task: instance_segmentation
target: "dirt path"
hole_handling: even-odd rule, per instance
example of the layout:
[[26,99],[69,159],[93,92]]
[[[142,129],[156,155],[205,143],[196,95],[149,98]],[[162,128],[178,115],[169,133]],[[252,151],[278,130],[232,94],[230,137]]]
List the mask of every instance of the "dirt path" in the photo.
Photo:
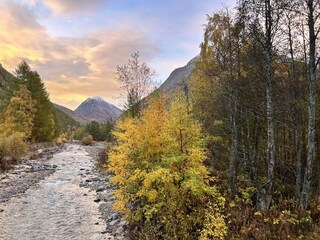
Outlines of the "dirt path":
[[32,161],[27,161],[8,172],[0,175],[0,239],[4,240],[45,239],[112,239],[125,239],[123,230],[127,223],[121,219],[119,215],[112,211],[111,207],[114,201],[112,196],[113,188],[108,182],[109,176],[99,173],[95,167],[95,159],[98,151],[98,147],[86,147],[78,145],[67,144],[57,153],[53,153],[51,158]]

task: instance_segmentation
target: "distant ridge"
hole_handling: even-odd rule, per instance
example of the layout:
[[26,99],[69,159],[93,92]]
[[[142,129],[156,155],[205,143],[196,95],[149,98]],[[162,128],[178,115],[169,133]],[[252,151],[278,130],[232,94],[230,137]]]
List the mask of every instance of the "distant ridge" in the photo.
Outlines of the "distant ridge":
[[83,125],[90,122],[91,121],[90,119],[83,116],[80,116],[75,113],[75,112],[70,109],[55,103],[53,103],[54,108],[64,113],[82,125]]

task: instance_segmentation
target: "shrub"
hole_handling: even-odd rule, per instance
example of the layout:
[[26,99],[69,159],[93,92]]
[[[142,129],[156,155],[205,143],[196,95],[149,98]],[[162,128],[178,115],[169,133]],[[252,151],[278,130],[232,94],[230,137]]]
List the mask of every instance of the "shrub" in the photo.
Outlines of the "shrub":
[[93,142],[93,138],[92,135],[85,135],[82,139],[82,141],[81,141],[83,145],[92,145],[94,141]]
[[107,168],[109,160],[108,157],[109,159],[109,155],[111,148],[112,150],[113,143],[107,142],[104,147],[99,153],[98,161],[98,165],[103,168]]
[[1,168],[3,169],[7,169],[9,165],[10,165],[15,162],[24,154],[25,154],[27,145],[26,144],[23,140],[25,135],[21,133],[14,133],[10,135],[1,134],[0,137],[0,160]]
[[59,136],[56,141],[58,145],[59,144],[66,143],[68,141],[67,137],[63,134]]

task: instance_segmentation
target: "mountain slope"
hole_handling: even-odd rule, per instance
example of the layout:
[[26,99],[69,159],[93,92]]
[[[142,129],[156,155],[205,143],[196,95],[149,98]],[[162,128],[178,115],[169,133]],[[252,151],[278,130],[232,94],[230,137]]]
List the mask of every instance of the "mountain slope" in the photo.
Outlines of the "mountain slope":
[[122,112],[120,109],[113,105],[107,102],[103,99],[101,97],[95,96],[96,97],[86,99],[74,112],[78,115],[83,116],[92,120],[95,120],[99,122],[113,122],[120,116]]
[[82,125],[83,125],[90,122],[91,121],[90,119],[83,116],[81,116],[77,114],[73,111],[65,107],[55,103],[53,103],[53,104],[55,108],[56,109],[64,113],[74,120]]
[[15,78],[12,74],[2,67],[1,63],[0,66],[0,91],[9,83],[7,82],[14,80]]
[[64,112],[56,108],[55,107],[56,115],[57,117],[59,122],[59,126],[61,130],[63,133],[68,131],[69,129],[70,131],[70,127],[76,127],[80,126],[80,123],[74,119]]
[[167,79],[159,88],[165,94],[177,89],[184,90],[188,85],[192,75],[192,70],[195,65],[196,60],[200,57],[197,56],[189,61],[185,66],[176,69],[171,73]]

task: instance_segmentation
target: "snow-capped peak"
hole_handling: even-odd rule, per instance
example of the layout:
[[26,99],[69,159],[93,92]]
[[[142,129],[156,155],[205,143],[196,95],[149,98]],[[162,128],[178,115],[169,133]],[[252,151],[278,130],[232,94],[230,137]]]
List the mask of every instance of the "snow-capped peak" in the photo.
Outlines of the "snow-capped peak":
[[105,103],[105,101],[102,97],[98,96],[93,96],[95,97],[90,98],[97,101],[104,101]]

